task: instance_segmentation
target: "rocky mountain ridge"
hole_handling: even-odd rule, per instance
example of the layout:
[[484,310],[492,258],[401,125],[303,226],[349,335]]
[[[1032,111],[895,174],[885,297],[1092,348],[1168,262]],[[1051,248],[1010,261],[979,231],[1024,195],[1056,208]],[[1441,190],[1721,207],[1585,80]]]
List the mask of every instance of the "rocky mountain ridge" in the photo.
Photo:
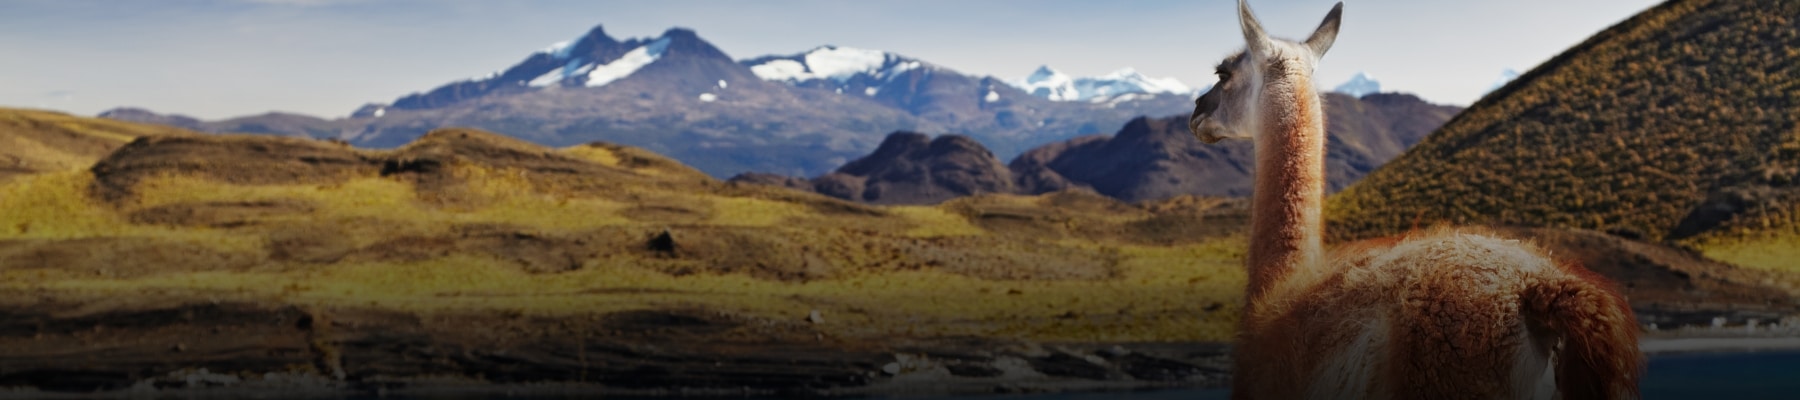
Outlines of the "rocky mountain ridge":
[[1139,115],[1167,115],[1185,110],[1193,94],[1151,93],[1113,97],[1101,102],[1054,101],[1029,94],[997,78],[974,76],[905,56],[879,51],[827,46],[794,55],[760,57],[737,61],[690,30],[677,27],[651,38],[615,39],[597,26],[580,37],[533,52],[518,63],[488,75],[402,96],[391,102],[361,105],[349,118],[328,119],[277,113],[210,121],[124,109],[104,113],[106,117],[131,121],[176,124],[210,132],[256,133],[334,139],[365,147],[397,147],[437,127],[463,126],[502,132],[543,145],[564,146],[600,140],[642,147],[673,156],[718,178],[752,170],[801,175],[819,175],[878,146],[885,131],[956,132],[975,138],[1000,155],[1010,157],[1038,145],[1085,134],[1104,133]]

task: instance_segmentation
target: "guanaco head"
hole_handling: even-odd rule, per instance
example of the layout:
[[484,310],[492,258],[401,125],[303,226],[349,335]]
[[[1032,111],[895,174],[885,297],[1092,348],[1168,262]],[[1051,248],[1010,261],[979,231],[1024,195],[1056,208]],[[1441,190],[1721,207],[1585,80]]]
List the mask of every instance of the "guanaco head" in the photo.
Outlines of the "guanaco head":
[[1206,93],[1196,100],[1196,107],[1189,121],[1189,128],[1198,139],[1206,143],[1215,143],[1226,138],[1249,138],[1260,129],[1259,109],[1265,104],[1264,96],[1269,92],[1303,89],[1296,86],[1310,85],[1310,76],[1319,60],[1333,44],[1339,28],[1343,6],[1341,2],[1334,6],[1317,29],[1303,43],[1269,37],[1251,11],[1245,0],[1239,0],[1239,20],[1246,43],[1244,50],[1226,58],[1216,67],[1218,82]]

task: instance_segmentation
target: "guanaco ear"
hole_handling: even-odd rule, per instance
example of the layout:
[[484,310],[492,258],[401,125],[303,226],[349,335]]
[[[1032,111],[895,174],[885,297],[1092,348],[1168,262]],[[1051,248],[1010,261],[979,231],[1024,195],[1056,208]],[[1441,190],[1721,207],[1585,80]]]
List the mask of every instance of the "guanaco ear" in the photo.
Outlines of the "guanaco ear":
[[1338,2],[1331,10],[1313,34],[1304,42],[1313,52],[1315,57],[1322,57],[1333,44],[1338,33],[1342,14],[1343,2]]
[[1240,25],[1246,40],[1246,51],[1253,61],[1262,59],[1267,56],[1272,46],[1269,38],[1251,11],[1245,0],[1239,0]]

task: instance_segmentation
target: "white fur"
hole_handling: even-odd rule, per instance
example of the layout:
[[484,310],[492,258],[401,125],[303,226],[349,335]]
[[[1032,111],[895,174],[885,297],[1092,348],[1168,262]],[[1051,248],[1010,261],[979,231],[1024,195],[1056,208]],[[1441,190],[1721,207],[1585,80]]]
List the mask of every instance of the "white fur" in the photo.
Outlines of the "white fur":
[[1380,370],[1387,367],[1392,351],[1388,342],[1391,319],[1385,314],[1378,314],[1357,320],[1365,321],[1357,328],[1358,333],[1355,339],[1327,359],[1314,376],[1323,379],[1308,383],[1307,399],[1383,400],[1387,397],[1370,397],[1387,395],[1389,391],[1371,386],[1381,374]]
[[1550,400],[1556,398],[1556,382],[1551,353],[1552,343],[1544,343],[1545,338],[1537,338],[1521,323],[1519,334],[1522,338],[1511,379],[1513,383],[1513,392],[1519,399]]

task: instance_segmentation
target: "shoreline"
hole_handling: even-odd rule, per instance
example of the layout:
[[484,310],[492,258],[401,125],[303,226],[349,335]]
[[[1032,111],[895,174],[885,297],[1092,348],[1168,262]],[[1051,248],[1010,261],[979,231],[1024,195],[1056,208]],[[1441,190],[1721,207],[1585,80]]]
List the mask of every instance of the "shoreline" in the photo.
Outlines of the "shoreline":
[[1800,337],[1665,337],[1640,339],[1639,350],[1649,356],[1680,354],[1707,353],[1736,353],[1778,351],[1800,351]]

